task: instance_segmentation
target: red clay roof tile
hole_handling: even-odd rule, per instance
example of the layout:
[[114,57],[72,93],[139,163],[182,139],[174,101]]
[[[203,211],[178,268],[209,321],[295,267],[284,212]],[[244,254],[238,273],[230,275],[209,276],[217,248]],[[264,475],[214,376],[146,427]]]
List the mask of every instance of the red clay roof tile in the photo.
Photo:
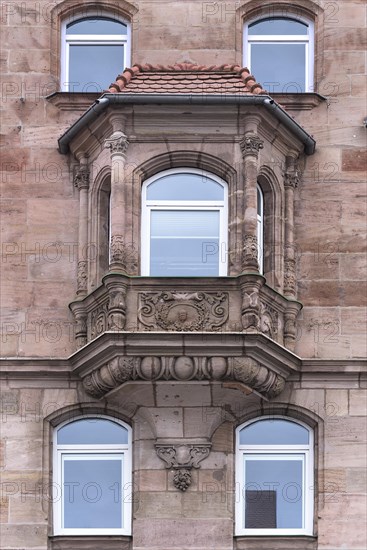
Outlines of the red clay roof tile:
[[199,65],[187,62],[167,66],[146,64],[142,65],[136,64],[124,70],[122,74],[117,77],[115,82],[111,84],[108,91],[112,93],[124,93],[183,94],[188,93],[195,94],[237,94],[241,93],[249,95],[266,93],[246,67],[225,64],[218,66],[213,65],[209,66]]

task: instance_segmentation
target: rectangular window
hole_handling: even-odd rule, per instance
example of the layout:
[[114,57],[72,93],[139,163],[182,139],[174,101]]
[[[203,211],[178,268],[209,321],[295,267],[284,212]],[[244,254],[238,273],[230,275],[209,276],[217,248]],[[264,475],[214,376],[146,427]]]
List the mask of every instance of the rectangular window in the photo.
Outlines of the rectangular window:
[[244,459],[245,514],[245,529],[304,529],[304,500],[303,496],[304,462],[304,456],[270,455],[247,455]]
[[90,455],[62,454],[62,495],[63,500],[62,513],[63,529],[86,529],[90,532],[95,529],[121,529],[123,525],[122,491],[123,483],[123,455]]
[[201,276],[217,276],[219,260],[219,212],[206,210],[152,210],[151,215],[151,254],[150,275],[155,276],[196,276],[199,272]]

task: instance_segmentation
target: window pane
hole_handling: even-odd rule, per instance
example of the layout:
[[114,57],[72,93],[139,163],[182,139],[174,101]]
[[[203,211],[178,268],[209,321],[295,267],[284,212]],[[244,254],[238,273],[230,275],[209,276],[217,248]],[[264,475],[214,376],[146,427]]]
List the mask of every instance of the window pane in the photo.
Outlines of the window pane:
[[290,19],[278,18],[269,18],[249,25],[248,32],[249,35],[304,35],[308,34],[308,25],[304,23]]
[[303,461],[301,456],[293,460],[285,458],[280,460],[268,459],[259,459],[259,457],[250,458],[246,457],[245,462],[245,528],[303,528],[303,491],[302,487],[303,469]]
[[294,44],[261,43],[259,44],[251,44],[251,72],[256,75],[256,79],[271,93],[276,92],[292,93],[305,91],[305,62],[306,48],[305,44]]
[[127,32],[127,26],[122,23],[113,20],[101,18],[85,18],[85,19],[71,23],[67,25],[67,35],[85,34],[92,35],[125,35]]
[[57,440],[58,444],[74,444],[78,445],[89,444],[128,444],[128,432],[126,428],[112,421],[104,419],[89,418],[71,422],[59,429],[57,433]]
[[258,216],[262,216],[262,195],[258,187],[257,190],[257,212]]
[[272,420],[260,420],[255,422],[244,428],[240,432],[240,445],[305,445],[309,444],[309,431],[302,426],[294,422],[278,419]]
[[205,175],[185,173],[178,173],[161,177],[147,187],[147,200],[220,200],[224,200],[224,191],[223,186]]
[[106,89],[114,78],[118,74],[123,70],[124,56],[124,45],[96,45],[70,45],[69,54],[69,91],[73,92],[100,92]]
[[122,528],[122,464],[123,456],[109,460],[93,458],[76,460],[75,457],[64,457],[63,499],[64,509],[64,528]]
[[150,276],[217,276],[219,272],[219,211],[204,211],[174,210],[170,211],[156,210],[151,212],[151,221]]

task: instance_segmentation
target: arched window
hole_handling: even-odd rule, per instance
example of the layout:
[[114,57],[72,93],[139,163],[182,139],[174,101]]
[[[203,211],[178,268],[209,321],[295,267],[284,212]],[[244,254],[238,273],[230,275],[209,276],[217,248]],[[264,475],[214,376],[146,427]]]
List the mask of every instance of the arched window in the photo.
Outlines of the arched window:
[[312,535],[313,523],[313,430],[302,423],[283,417],[263,417],[251,420],[237,429],[236,440],[237,451],[236,472],[237,483],[240,491],[236,506],[236,535]]
[[129,26],[126,22],[119,21],[107,16],[92,16],[70,20],[64,23],[62,30],[62,58],[61,85],[63,91],[76,92],[103,92],[115,78],[117,74],[120,74],[130,61],[129,41],[130,43]]
[[260,273],[264,272],[263,264],[264,265],[263,259],[264,241],[264,203],[263,194],[261,189],[259,185],[257,187],[257,231],[258,253],[258,260]]
[[60,425],[54,432],[54,481],[53,485],[54,519],[54,534],[65,535],[96,535],[131,534],[131,429],[122,422],[105,417],[84,417]]
[[278,16],[273,16],[250,22],[244,26],[244,64],[248,66],[259,82],[271,93],[288,93],[313,92],[313,73],[314,57],[313,34],[313,22],[304,19]]
[[142,186],[142,275],[159,276],[227,276],[227,234],[228,230],[227,209],[227,184],[218,177],[210,173],[190,168],[183,168],[164,171],[150,178]]

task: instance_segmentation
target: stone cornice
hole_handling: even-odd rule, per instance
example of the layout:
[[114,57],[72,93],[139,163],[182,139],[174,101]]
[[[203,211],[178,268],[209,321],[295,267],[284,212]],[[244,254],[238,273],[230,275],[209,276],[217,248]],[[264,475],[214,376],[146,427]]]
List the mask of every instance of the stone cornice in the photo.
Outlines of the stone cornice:
[[[72,360],[76,354],[73,354],[67,358],[57,358],[47,357],[43,358],[35,357],[0,357],[0,374],[12,375],[16,376],[23,375],[55,375],[57,377],[73,374],[72,367]],[[336,359],[320,358],[302,358],[295,356],[300,362],[300,371],[303,374],[338,374],[342,373],[346,374],[367,373],[366,369],[367,365],[367,359],[357,358]],[[110,333],[116,335],[117,333]]]
[[[349,388],[351,383],[356,387],[367,387],[367,360],[358,358],[346,359],[300,358],[295,356],[299,362],[299,367],[289,374],[287,381],[292,382],[314,383],[322,388],[323,382],[337,383],[342,388],[345,382]],[[18,357],[0,358],[0,379],[9,382],[13,380],[39,381],[40,386],[45,379],[49,382],[62,380],[76,382],[81,380],[79,375],[73,368],[77,355],[80,359],[81,355],[87,356],[86,350],[80,350],[66,359],[60,358]],[[100,363],[106,362],[106,342],[102,342],[103,336],[97,339],[102,344],[103,350]],[[117,333],[111,333],[115,338]],[[208,347],[210,348],[210,341]]]

